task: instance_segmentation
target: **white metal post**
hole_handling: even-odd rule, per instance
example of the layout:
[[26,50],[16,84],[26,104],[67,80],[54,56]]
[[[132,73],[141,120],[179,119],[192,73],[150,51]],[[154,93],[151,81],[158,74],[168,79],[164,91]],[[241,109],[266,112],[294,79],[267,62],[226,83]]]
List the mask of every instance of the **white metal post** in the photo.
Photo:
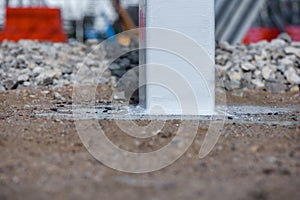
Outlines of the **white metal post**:
[[[165,42],[166,40],[174,38],[170,34],[170,38],[164,37],[165,32],[160,34],[159,32],[146,30],[142,35],[141,40],[141,45],[150,48],[156,44],[162,44],[167,49],[182,49],[182,52],[190,52],[187,57],[200,58],[200,66],[194,66],[186,60],[180,55],[174,55],[174,53],[162,50],[152,49],[140,50],[141,57],[140,61],[146,63],[146,70],[140,70],[140,80],[146,81],[146,88],[140,88],[140,98],[141,102],[151,114],[182,115],[213,115],[215,106],[215,80],[214,57],[215,46],[214,23],[214,0],[142,0],[141,3],[140,22],[147,28],[153,27],[172,30],[183,35],[198,44],[204,50],[195,52],[195,48],[189,42],[185,43],[177,40]],[[167,66],[171,71],[166,70],[161,67],[156,67],[152,64],[157,64]],[[207,58],[212,61],[209,64]],[[191,88],[186,89],[187,85]]]

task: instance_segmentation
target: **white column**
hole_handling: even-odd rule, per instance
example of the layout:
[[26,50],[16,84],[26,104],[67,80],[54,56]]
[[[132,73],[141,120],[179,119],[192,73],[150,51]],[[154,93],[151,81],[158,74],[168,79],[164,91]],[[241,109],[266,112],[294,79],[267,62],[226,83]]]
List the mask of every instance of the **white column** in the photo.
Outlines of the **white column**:
[[[169,30],[169,35],[167,30],[161,31],[157,30],[146,30],[145,36],[142,40],[148,49],[147,49],[143,56],[143,51],[141,51],[142,57],[146,64],[146,70],[140,70],[140,80],[146,81],[146,90],[140,89],[140,100],[145,99],[144,105],[150,114],[183,115],[213,115],[215,106],[215,81],[214,58],[215,45],[214,28],[214,0],[206,0],[144,0],[144,10],[141,10],[144,21],[141,19],[142,23],[148,28],[155,27]],[[154,49],[156,46],[162,47],[166,50],[170,49],[173,53],[165,51]],[[185,55],[173,55],[174,51]],[[168,66],[167,68],[161,66]]]

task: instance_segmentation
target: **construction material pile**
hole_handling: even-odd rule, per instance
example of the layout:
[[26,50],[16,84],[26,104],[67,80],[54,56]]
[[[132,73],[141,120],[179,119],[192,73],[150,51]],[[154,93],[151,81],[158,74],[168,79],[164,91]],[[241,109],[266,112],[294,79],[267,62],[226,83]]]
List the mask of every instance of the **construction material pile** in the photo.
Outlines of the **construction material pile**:
[[226,42],[222,42],[217,46],[216,53],[216,61],[218,73],[220,79],[219,83],[229,91],[240,89],[262,89],[271,93],[299,92],[300,80],[300,42],[292,42],[290,36],[283,34],[276,39],[270,42],[264,41],[255,44],[245,45],[240,44],[233,46]]
[[[85,77],[91,77],[91,81],[95,80],[99,74],[99,72],[105,71],[106,72],[99,77],[99,83],[107,82],[112,82],[113,83],[129,70],[138,65],[138,53],[137,51],[129,53],[125,55],[121,54],[129,47],[120,46],[114,43],[99,47],[98,43],[93,42],[84,44],[79,42],[63,43],[41,43],[37,41],[26,40],[22,40],[17,43],[9,41],[5,41],[0,44],[0,91],[15,89],[23,87],[43,87],[47,86],[52,87],[60,87],[72,85],[75,81],[77,73],[79,69],[86,74]],[[106,71],[107,63],[111,62],[114,61]],[[121,57],[116,59],[115,60],[116,55],[121,55]],[[138,80],[137,74],[134,78]],[[136,45],[133,41],[131,45]],[[113,77],[110,76],[112,72]]]
[[[84,44],[76,42],[72,42],[67,44],[55,43],[40,43],[36,41],[23,40],[17,43],[5,41],[0,44],[0,91],[9,90],[24,87],[42,87],[46,86],[55,87],[61,87],[71,85],[74,83],[77,72],[79,68],[85,70],[88,76],[94,76],[106,66],[107,58],[111,59],[115,57],[117,51],[123,48],[119,46],[115,47],[109,47],[105,49],[95,49],[91,51],[98,44]],[[284,34],[271,42],[262,41],[256,44],[245,45],[239,44],[234,46],[224,42],[220,43],[216,49],[216,63],[219,79],[218,83],[228,91],[246,89],[260,89],[272,93],[299,92],[300,78],[300,42],[292,42],[288,35]],[[106,79],[98,80],[108,82],[120,78],[127,71],[138,65],[138,51],[133,51],[118,58],[109,68]],[[138,74],[132,74],[132,81],[138,81]]]
[[81,43],[73,42],[68,44],[60,43],[40,43],[36,41],[24,40],[17,43],[6,41],[0,44],[0,91],[8,90],[23,87],[31,87],[48,86],[61,87],[71,85],[74,81],[77,72],[79,68],[84,69],[91,75],[95,75],[94,71],[96,71],[103,66],[103,61],[104,53],[99,49],[90,53],[90,47]]

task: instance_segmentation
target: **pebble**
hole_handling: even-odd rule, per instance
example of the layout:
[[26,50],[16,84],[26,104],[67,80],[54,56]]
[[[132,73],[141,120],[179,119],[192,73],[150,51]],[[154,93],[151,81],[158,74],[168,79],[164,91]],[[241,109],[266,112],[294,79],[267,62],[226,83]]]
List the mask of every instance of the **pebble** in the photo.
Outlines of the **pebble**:
[[251,63],[247,62],[245,63],[243,63],[241,64],[241,68],[245,71],[251,71],[256,69],[256,66]]
[[289,90],[294,93],[298,93],[300,90],[299,86],[294,86]]
[[113,95],[113,99],[116,100],[126,100],[125,93],[124,91],[116,91]]
[[239,71],[229,71],[228,74],[230,80],[235,81],[240,81],[242,78],[242,73]]
[[299,85],[300,83],[300,76],[298,75],[297,74],[295,69],[291,67],[289,68],[284,73],[285,77],[287,78],[288,82],[295,85]]
[[20,75],[17,79],[17,81],[22,83],[28,80],[29,80],[29,75],[27,74],[24,74]]
[[253,153],[257,153],[259,151],[260,147],[256,145],[250,147],[250,151]]
[[285,49],[285,53],[288,54],[293,54],[297,56],[299,59],[300,57],[300,48],[292,47],[286,47]]
[[292,59],[285,57],[287,58],[284,58],[280,60],[279,61],[280,64],[284,66],[291,67],[295,66],[294,65],[294,61]]
[[1,85],[0,86],[0,92],[2,92],[6,91],[5,87]]
[[55,93],[53,95],[54,99],[58,100],[62,100],[63,98],[61,94],[57,92],[53,92]]
[[59,110],[56,108],[50,108],[51,111],[57,112]]
[[265,80],[268,80],[276,78],[273,76],[275,76],[272,69],[268,66],[264,67],[262,69],[262,75]]
[[258,79],[253,79],[251,82],[255,87],[260,89],[265,87],[265,84],[262,80]]
[[3,83],[3,86],[8,90],[15,89],[17,86],[17,82],[11,79],[7,79],[9,80],[5,80]]
[[20,181],[19,177],[15,176],[12,178],[13,183],[18,184]]
[[284,47],[286,44],[287,43],[283,40],[279,38],[272,40],[269,45],[270,46],[272,50],[274,50],[278,48]]
[[45,90],[41,92],[42,94],[46,95],[50,93],[50,91],[46,90]]
[[285,42],[290,43],[292,42],[292,40],[290,36],[286,33],[282,33],[281,36],[280,34],[278,38],[285,41]]
[[285,93],[287,91],[287,87],[284,83],[276,82],[266,82],[265,85],[266,91],[268,91],[268,92],[276,94],[281,93]]

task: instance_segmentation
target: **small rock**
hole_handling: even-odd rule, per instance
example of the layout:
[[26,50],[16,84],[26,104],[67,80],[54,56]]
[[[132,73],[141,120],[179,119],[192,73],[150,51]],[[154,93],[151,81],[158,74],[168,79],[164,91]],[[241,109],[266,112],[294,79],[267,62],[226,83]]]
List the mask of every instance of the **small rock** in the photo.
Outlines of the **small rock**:
[[51,111],[57,112],[58,110],[58,108],[50,108]]
[[10,80],[5,80],[3,83],[3,85],[7,90],[16,89],[18,84],[17,83],[16,81],[9,79]]
[[276,72],[276,80],[277,82],[286,83],[287,82],[284,75],[283,76],[282,72]]
[[18,184],[20,181],[20,179],[16,176],[15,175],[12,179],[13,183]]
[[265,83],[262,81],[258,79],[255,79],[250,82],[256,87],[254,88],[256,88],[260,89],[265,87]]
[[240,81],[242,78],[242,73],[239,71],[231,71],[227,73],[229,74],[228,75],[230,79],[230,80],[235,81]]
[[6,91],[5,87],[1,85],[0,86],[0,92],[2,92]]
[[272,156],[268,157],[267,156],[266,161],[271,164],[272,164],[276,163],[277,159],[276,157]]
[[37,65],[35,63],[31,62],[28,64],[28,69],[33,70]]
[[234,52],[235,49],[234,46],[230,45],[227,41],[223,41],[219,43],[219,47],[224,50],[230,52]]
[[276,94],[281,93],[285,93],[287,89],[287,87],[284,83],[274,82],[266,82],[265,85],[266,90],[271,93]]
[[170,138],[172,135],[172,133],[168,131],[163,131],[159,133],[158,132],[158,136],[162,138]]
[[89,67],[98,67],[99,65],[100,64],[96,61],[91,59],[86,59],[85,61],[84,59],[84,64]]
[[279,35],[278,38],[285,41],[285,42],[290,43],[292,42],[292,40],[290,36],[286,33],[283,33]]
[[267,59],[268,55],[268,53],[264,50],[262,50],[261,54],[256,54],[254,55],[254,59],[257,61],[263,61]]
[[109,67],[110,70],[120,70],[121,66],[120,65],[116,63],[112,63]]
[[44,71],[39,74],[36,78],[37,84],[39,85],[48,86],[46,85],[51,85],[53,83],[54,79],[59,77],[60,75],[61,77],[61,72],[56,70],[46,70],[48,71]]
[[241,82],[237,80],[232,80],[231,82],[230,80],[231,90],[233,90],[240,89],[241,87]]
[[284,50],[286,54],[293,54],[297,56],[299,59],[300,57],[300,48],[292,47],[286,47]]
[[279,71],[283,73],[286,71],[286,66],[282,65],[279,65],[277,69]]
[[253,145],[250,149],[251,152],[253,153],[257,153],[259,151],[260,147],[256,145],[254,147]]
[[219,151],[223,151],[223,149],[224,149],[222,145],[218,145],[220,146],[217,146],[217,150]]
[[262,72],[260,70],[256,70],[253,75],[254,75],[254,77],[258,79],[262,79]]
[[275,78],[274,70],[269,66],[265,66],[267,67],[263,67],[262,70],[262,75],[265,80],[270,80]]
[[224,55],[217,55],[216,59],[216,63],[219,65],[224,66],[227,62],[229,60],[229,56],[226,54],[222,54]]
[[216,65],[216,73],[217,73],[219,77],[223,77],[227,75],[226,74],[228,70],[226,67],[220,65]]
[[241,66],[243,70],[248,71],[252,71],[256,69],[256,66],[249,62],[245,62],[247,63],[242,63]]
[[93,45],[98,45],[99,44],[99,40],[97,39],[89,39],[86,41],[86,45],[92,46]]
[[52,84],[53,82],[53,77],[51,77],[45,74],[40,74],[36,79],[38,85],[40,85],[47,86]]
[[294,93],[298,93],[300,91],[299,86],[293,86],[290,90],[290,92]]
[[295,69],[291,67],[289,68],[287,68],[289,69],[285,71],[284,74],[287,79],[289,83],[299,85],[300,83],[300,78],[297,74]]
[[26,56],[27,55],[18,55],[16,59],[18,64],[22,64],[26,63],[26,59],[27,61]]
[[57,92],[54,92],[53,97],[54,95],[54,99],[59,100],[61,100],[63,98],[61,94]]
[[119,93],[118,91],[114,93],[113,98],[115,100],[126,100],[125,93],[124,91],[120,91]]
[[20,75],[17,79],[18,82],[21,83],[25,82],[25,81],[29,80],[29,76],[26,74],[22,74],[24,75]]
[[38,65],[41,65],[42,64],[44,60],[43,56],[33,55],[32,54],[32,58],[34,62]]
[[43,68],[39,66],[38,66],[34,68],[33,71],[33,76],[36,77],[44,71],[44,68]]
[[47,90],[40,92],[45,95],[49,94],[51,92]]
[[10,68],[17,68],[18,66],[18,64],[16,60],[11,61],[8,65],[9,67]]
[[280,39],[275,39],[271,41],[270,46],[272,50],[275,50],[282,47],[286,46],[287,44],[284,40]]
[[134,51],[129,54],[129,58],[131,61],[131,63],[136,64],[140,63],[139,62],[139,55],[138,51]]
[[23,83],[23,86],[27,87],[31,86],[31,82],[27,81]]
[[125,69],[131,65],[131,63],[129,59],[128,58],[125,58],[121,59],[121,60],[119,64],[123,70],[124,69]]
[[300,48],[300,42],[293,41],[291,44],[292,47],[295,47]]
[[245,80],[248,82],[251,82],[252,78],[252,73],[250,72],[246,72],[248,73],[244,73],[243,78]]
[[73,72],[71,67],[66,66],[62,66],[60,67],[62,74],[72,74],[72,72]]
[[287,58],[282,58],[284,59],[279,60],[279,63],[285,66],[289,67],[293,67],[294,65],[294,61]]

